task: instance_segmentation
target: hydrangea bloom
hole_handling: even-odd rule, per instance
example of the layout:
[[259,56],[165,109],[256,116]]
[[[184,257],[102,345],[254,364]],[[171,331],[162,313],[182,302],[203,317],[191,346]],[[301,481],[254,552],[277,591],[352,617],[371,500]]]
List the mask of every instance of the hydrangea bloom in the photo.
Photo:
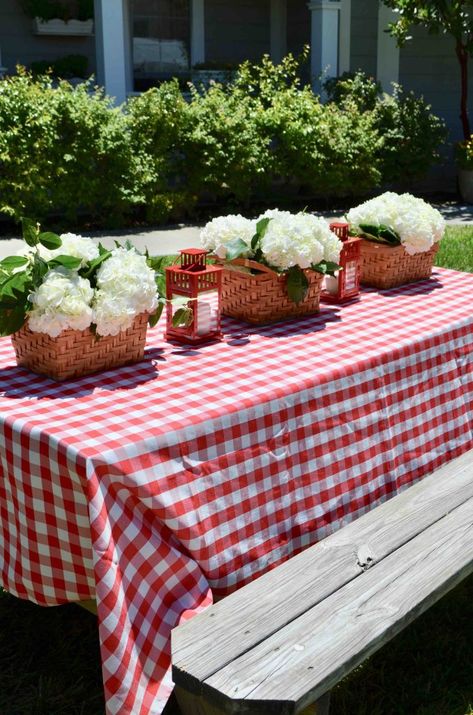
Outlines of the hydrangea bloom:
[[256,222],[239,215],[228,215],[215,218],[206,224],[200,235],[201,244],[203,248],[216,254],[219,258],[224,259],[227,254],[227,245],[231,242],[237,239],[243,240],[248,246],[248,251],[244,253],[246,257],[252,256],[251,245],[251,241],[256,231]]
[[145,256],[138,253],[133,249],[115,248],[111,256],[100,267],[97,273],[97,287],[93,306],[94,310],[94,321],[97,327],[97,333],[101,335],[114,335],[130,327],[137,314],[144,312],[153,312],[157,306],[157,291],[154,272],[147,264]]
[[89,281],[79,276],[76,272],[61,267],[49,271],[38,289],[29,296],[29,300],[33,304],[33,308],[29,313],[29,326],[32,331],[45,333],[55,338],[65,329],[83,330],[89,327],[93,321],[93,312],[91,306],[94,293]]
[[71,233],[67,233],[60,236],[62,244],[59,248],[52,250],[47,249],[43,246],[38,246],[41,256],[48,261],[59,255],[68,255],[81,259],[81,267],[99,256],[99,250],[97,246],[91,238],[85,237]]
[[331,231],[326,221],[320,217],[305,213],[292,214],[285,211],[271,210],[264,213],[261,218],[267,217],[271,219],[261,242],[261,248],[266,262],[278,270],[283,271],[295,266],[305,269],[318,264],[323,260],[338,261],[341,248],[341,243]]
[[392,229],[398,236],[407,253],[411,255],[427,251],[438,241],[442,238],[445,230],[445,221],[439,211],[435,209],[421,199],[407,193],[400,195],[393,192],[387,192],[350,210],[347,215],[348,222],[356,229],[365,224],[376,226],[385,225]]

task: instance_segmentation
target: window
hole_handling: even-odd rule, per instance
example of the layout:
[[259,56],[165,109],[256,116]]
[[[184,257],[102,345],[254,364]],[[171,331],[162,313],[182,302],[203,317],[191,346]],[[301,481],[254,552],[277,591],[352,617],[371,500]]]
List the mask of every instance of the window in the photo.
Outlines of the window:
[[132,8],[133,36],[133,63],[136,89],[145,89],[160,80],[189,73],[190,43],[190,0],[134,0]]

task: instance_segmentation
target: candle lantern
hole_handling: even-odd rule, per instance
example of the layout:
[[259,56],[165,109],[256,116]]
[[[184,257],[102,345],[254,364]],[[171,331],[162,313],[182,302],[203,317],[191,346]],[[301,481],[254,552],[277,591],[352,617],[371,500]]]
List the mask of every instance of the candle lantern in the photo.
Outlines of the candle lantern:
[[336,234],[343,244],[340,255],[339,262],[342,270],[336,271],[334,277],[330,276],[325,276],[325,285],[321,295],[322,299],[329,302],[342,303],[350,301],[359,297],[360,291],[361,255],[361,239],[358,237],[349,237],[349,224],[342,222],[334,222],[330,224],[330,229]]
[[[181,251],[180,265],[166,267],[166,336],[167,340],[196,345],[205,342],[222,339],[221,326],[221,295],[222,267],[213,265],[206,265],[206,250],[190,248]],[[179,318],[182,314],[183,308],[188,310],[190,318],[186,325],[179,324]]]

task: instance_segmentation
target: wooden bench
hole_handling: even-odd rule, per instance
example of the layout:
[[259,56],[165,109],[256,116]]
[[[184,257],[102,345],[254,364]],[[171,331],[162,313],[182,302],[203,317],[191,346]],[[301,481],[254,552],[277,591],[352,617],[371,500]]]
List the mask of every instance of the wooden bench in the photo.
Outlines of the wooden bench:
[[174,630],[172,636],[173,679],[180,709],[184,715],[216,715],[229,714],[288,715],[298,713],[328,713],[329,690],[347,674],[415,619],[420,614],[473,571],[473,454],[471,450],[390,500],[216,604],[200,615]]

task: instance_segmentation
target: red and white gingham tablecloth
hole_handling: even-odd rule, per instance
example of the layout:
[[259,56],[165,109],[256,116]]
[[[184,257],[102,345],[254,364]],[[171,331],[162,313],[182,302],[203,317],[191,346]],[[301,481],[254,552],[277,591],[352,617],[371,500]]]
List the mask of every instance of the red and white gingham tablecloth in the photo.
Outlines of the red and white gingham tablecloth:
[[224,595],[316,541],[472,446],[473,364],[473,275],[438,269],[431,280],[387,292],[365,291],[360,302],[342,307],[326,306],[319,316],[257,329],[227,319],[225,342],[194,349],[176,348],[162,340],[162,325],[150,331],[145,362],[60,385],[16,367],[9,338],[0,340],[0,582],[10,592],[44,605],[96,597],[106,699],[108,715],[160,714],[170,689],[169,630],[211,603],[212,594]]

